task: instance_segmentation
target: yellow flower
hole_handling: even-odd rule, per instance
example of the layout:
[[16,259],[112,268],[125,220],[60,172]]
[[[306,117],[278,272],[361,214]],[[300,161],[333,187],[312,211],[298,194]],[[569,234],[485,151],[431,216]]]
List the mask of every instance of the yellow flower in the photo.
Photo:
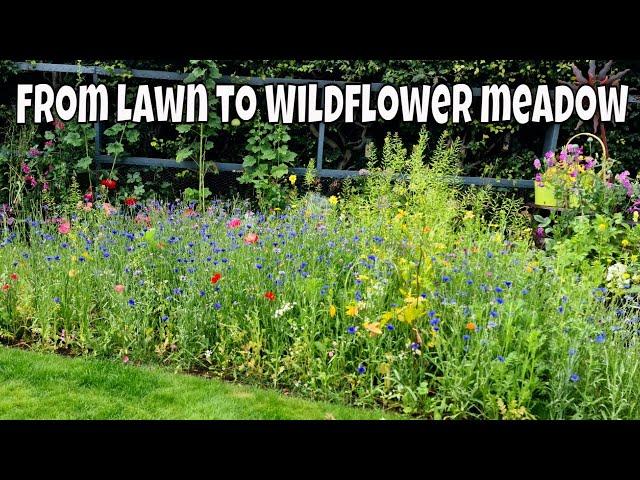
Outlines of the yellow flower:
[[601,223],[598,225],[598,229],[601,231],[602,231],[606,230],[607,226],[605,223]]
[[631,244],[630,243],[627,239],[623,239],[621,243],[622,247],[627,247]]
[[73,277],[77,276],[78,272],[76,269],[71,269],[68,273],[69,277],[73,278]]
[[378,322],[374,322],[370,323],[366,321],[363,325],[366,330],[369,331],[371,336],[381,335],[382,331]]
[[335,305],[331,304],[329,308],[329,314],[331,318],[334,318],[336,316],[337,310],[335,306]]
[[333,195],[328,198],[328,202],[332,205],[336,205],[338,202],[338,198],[334,195]]
[[295,185],[297,178],[298,177],[294,174],[293,174],[288,177],[288,178],[291,185]]
[[633,214],[633,221],[637,223],[640,215],[638,211],[634,211]]
[[465,220],[469,220],[474,218],[475,216],[473,212],[471,211],[466,211],[463,218]]
[[352,317],[357,315],[359,310],[357,305],[349,305],[346,309],[346,313],[347,315]]

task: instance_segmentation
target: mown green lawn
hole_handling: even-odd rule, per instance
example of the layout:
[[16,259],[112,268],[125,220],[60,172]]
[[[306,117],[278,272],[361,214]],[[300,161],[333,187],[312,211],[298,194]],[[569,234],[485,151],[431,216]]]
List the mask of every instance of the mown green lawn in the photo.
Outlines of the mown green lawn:
[[252,419],[370,419],[399,418],[387,412],[354,408],[321,402],[314,402],[286,396],[274,391],[247,387],[204,378],[174,373],[154,367],[141,367],[88,358],[71,358],[50,354],[32,352],[0,346],[0,419]]

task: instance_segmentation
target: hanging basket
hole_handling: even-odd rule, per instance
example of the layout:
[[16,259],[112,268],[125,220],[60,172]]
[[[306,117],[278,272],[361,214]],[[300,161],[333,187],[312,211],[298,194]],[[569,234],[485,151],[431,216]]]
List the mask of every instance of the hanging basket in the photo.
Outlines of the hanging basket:
[[[535,204],[539,206],[557,208],[575,208],[579,206],[580,202],[578,196],[574,194],[570,194],[559,201],[555,193],[555,188],[551,185],[545,183],[541,186],[534,181]],[[607,159],[606,150],[604,144],[600,138],[590,133],[579,133],[570,138],[565,145],[565,151],[574,139],[581,136],[587,136],[596,139],[599,143],[602,149],[603,153],[601,165],[601,174],[604,180],[607,174]]]

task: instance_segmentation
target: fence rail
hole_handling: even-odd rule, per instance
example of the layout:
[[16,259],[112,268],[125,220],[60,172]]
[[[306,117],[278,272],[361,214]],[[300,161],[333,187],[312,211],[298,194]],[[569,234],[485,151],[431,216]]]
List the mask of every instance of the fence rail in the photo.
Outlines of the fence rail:
[[[186,73],[136,69],[128,70],[118,69],[108,70],[102,67],[65,64],[16,62],[16,69],[26,72],[50,72],[92,75],[94,84],[98,82],[99,77],[128,73],[134,78],[139,78],[178,82],[183,81],[187,77]],[[285,78],[268,78],[233,76],[225,76],[219,77],[218,82],[262,86],[270,84],[317,84],[323,94],[325,85],[344,85],[348,83],[343,81]],[[344,178],[360,175],[358,171],[350,170],[324,169],[323,164],[326,123],[320,122],[318,130],[318,141],[316,153],[316,167],[319,177]],[[197,168],[195,162],[186,161],[178,162],[174,159],[167,159],[147,157],[128,157],[118,161],[118,165],[173,168]],[[489,185],[507,188],[516,188],[529,189],[533,188],[533,181],[525,179],[504,179],[485,177],[459,177],[462,183],[468,185]],[[557,146],[560,124],[550,123],[544,136],[543,152],[554,150]],[[108,164],[113,162],[112,156],[101,154],[101,144],[102,130],[99,120],[95,125],[95,160],[97,164]],[[215,162],[219,171],[242,171],[242,163]],[[372,82],[371,89],[376,92],[385,84]],[[630,96],[628,102],[634,104],[640,103],[640,97]],[[304,174],[308,169],[301,167],[292,168],[295,173]],[[473,96],[480,96],[481,88],[472,88]]]

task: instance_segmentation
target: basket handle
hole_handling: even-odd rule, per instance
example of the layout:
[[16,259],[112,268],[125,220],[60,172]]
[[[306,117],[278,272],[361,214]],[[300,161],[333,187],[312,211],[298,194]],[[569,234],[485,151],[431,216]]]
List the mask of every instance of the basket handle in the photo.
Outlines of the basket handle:
[[587,136],[594,139],[598,141],[602,149],[603,155],[602,157],[601,168],[603,180],[606,180],[607,170],[607,156],[606,149],[604,143],[601,138],[591,133],[583,132],[584,133],[579,133],[573,136],[569,139],[565,145],[564,149],[567,150],[572,141],[578,137],[583,136]]

